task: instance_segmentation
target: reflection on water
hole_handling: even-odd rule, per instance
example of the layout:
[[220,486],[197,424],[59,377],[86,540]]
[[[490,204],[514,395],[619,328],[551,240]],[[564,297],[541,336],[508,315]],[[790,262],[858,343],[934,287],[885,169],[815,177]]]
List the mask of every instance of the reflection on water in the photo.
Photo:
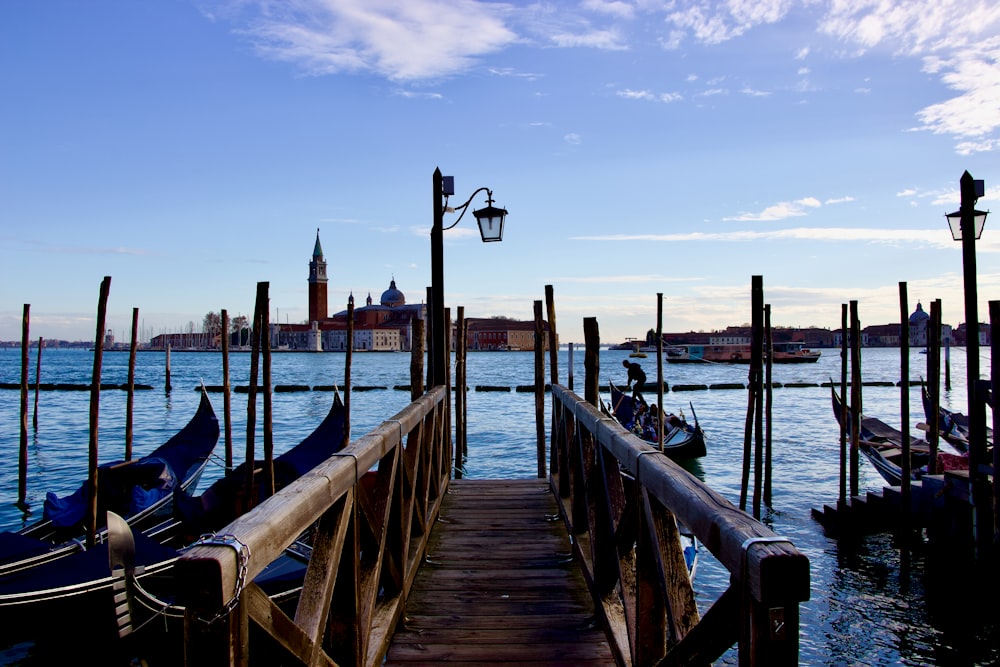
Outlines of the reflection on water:
[[[831,411],[828,388],[818,385],[840,377],[840,350],[824,350],[819,363],[774,367],[774,383],[809,385],[775,388],[772,393],[772,504],[762,518],[776,533],[791,540],[811,561],[811,599],[800,606],[800,664],[807,665],[984,665],[1000,661],[996,604],[973,598],[988,594],[968,569],[915,552],[907,574],[891,536],[877,535],[846,545],[826,537],[810,511],[836,502],[839,487],[839,432]],[[522,392],[472,392],[468,393],[468,453],[464,478],[531,478],[537,475],[534,395]],[[38,430],[29,433],[28,503],[38,513],[46,490],[67,493],[87,474],[89,392],[61,391],[40,394]],[[197,385],[222,385],[220,356],[214,354],[172,353],[171,362],[172,393],[164,395],[164,355],[147,351],[138,355],[135,381],[155,388],[135,394],[135,455],[148,452],[182,426],[197,408]],[[740,497],[747,398],[746,390],[710,389],[665,394],[665,409],[694,409],[706,434],[708,455],[681,465],[737,506]],[[409,354],[353,354],[352,382],[386,389],[351,393],[352,438],[357,438],[408,405],[409,392],[392,388],[409,384]],[[273,428],[276,455],[299,440],[324,418],[333,395],[329,390],[273,394]],[[889,384],[863,387],[865,412],[897,426],[900,422],[899,349],[863,351],[863,381]],[[0,389],[0,447],[9,454],[0,458],[0,490],[9,500],[0,506],[0,526],[16,529],[24,521],[16,502],[19,391]],[[274,385],[343,385],[344,354],[274,354],[272,373]],[[535,383],[532,353],[470,353],[467,366],[468,385],[521,386]],[[126,393],[105,390],[100,401],[100,450],[102,461],[122,457]],[[667,365],[662,370],[670,385],[746,384],[748,367]],[[45,350],[42,371],[43,381],[89,383],[92,361],[87,351]],[[703,549],[694,587],[702,614],[729,586],[729,573]],[[247,394],[233,394],[231,418],[235,457],[243,459],[247,428]],[[951,355],[952,390],[944,393],[943,404],[965,412],[964,353]],[[0,629],[0,664],[47,664],[39,658],[21,660],[30,649]],[[629,353],[602,351],[599,384],[624,381],[621,361]],[[127,379],[127,353],[109,353],[104,356],[103,380],[120,383]],[[20,352],[0,351],[0,382],[20,382]],[[235,386],[248,383],[249,354],[231,355],[231,381]],[[924,418],[918,389],[907,394],[911,433]],[[860,486],[862,492],[882,488],[879,476],[862,460]],[[925,356],[913,351],[909,363],[912,378],[927,377]],[[579,394],[585,377],[582,350],[575,354],[573,374]],[[262,446],[262,404],[257,403],[255,433],[258,452]],[[221,474],[221,462],[214,462],[201,482],[202,489]],[[651,379],[657,375],[655,358],[641,361]],[[731,650],[716,664],[737,665],[737,655]],[[223,418],[222,394],[210,395],[218,415]],[[568,355],[563,351],[559,369],[565,378]]]

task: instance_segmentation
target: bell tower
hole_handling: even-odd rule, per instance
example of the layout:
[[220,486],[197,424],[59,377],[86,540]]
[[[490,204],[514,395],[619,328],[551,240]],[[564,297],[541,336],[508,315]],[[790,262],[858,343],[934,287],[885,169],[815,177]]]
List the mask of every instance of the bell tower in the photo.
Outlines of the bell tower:
[[309,264],[308,294],[309,304],[309,322],[320,322],[327,319],[327,263],[324,259],[319,237],[319,229],[317,229],[316,239],[312,258]]

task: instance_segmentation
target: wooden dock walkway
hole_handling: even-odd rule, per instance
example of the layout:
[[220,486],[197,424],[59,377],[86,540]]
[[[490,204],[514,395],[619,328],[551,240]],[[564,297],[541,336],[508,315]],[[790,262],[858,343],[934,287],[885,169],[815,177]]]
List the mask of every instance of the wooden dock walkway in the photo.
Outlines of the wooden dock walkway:
[[404,622],[393,638],[384,666],[389,667],[423,664],[490,665],[606,666],[615,664],[605,633],[595,620],[593,604],[581,571],[572,558],[570,542],[546,479],[518,480],[452,480],[428,546],[427,559],[418,573],[406,605]]

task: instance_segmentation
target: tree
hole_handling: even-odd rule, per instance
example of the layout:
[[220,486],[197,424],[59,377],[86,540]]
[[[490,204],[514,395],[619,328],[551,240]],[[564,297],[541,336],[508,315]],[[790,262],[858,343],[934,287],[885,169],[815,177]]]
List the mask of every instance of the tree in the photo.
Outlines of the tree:
[[247,316],[240,315],[234,318],[230,321],[230,333],[238,334],[235,340],[237,345],[242,346],[247,345],[250,338],[249,333],[250,323]]
[[203,333],[213,336],[218,335],[221,331],[222,326],[221,321],[221,314],[214,312],[210,312],[205,315],[203,322]]

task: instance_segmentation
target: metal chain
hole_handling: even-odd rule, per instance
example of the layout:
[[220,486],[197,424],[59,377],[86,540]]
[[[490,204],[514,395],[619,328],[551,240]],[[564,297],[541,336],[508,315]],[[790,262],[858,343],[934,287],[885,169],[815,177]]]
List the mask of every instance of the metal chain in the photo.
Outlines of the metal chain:
[[232,548],[236,551],[238,564],[238,573],[233,596],[223,608],[210,619],[199,618],[199,620],[207,624],[212,624],[232,612],[238,603],[241,594],[245,586],[250,556],[250,550],[248,546],[240,541],[234,534],[204,534],[190,546],[194,547],[199,545],[216,546],[226,546]]

